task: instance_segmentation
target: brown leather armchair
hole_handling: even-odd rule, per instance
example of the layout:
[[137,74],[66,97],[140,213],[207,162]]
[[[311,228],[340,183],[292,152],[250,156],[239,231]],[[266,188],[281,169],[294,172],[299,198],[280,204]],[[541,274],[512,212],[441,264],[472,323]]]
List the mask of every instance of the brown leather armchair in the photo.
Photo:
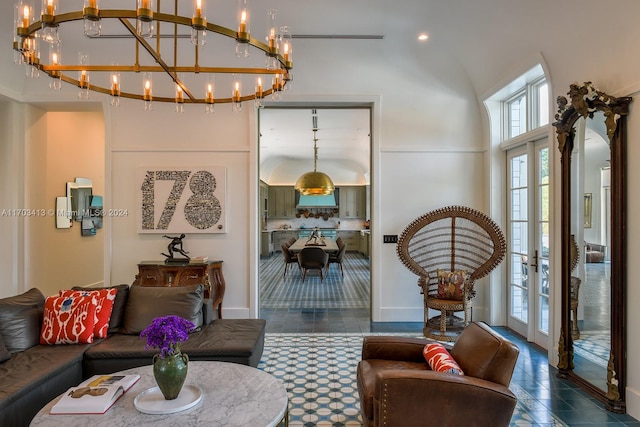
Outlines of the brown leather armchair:
[[363,340],[362,359],[357,366],[357,382],[363,420],[365,427],[378,426],[508,426],[517,402],[516,397],[508,388],[519,353],[519,348],[482,322],[473,322],[466,327],[449,351],[464,372],[464,376],[431,371],[421,352],[428,341],[423,339],[391,336],[368,336]]

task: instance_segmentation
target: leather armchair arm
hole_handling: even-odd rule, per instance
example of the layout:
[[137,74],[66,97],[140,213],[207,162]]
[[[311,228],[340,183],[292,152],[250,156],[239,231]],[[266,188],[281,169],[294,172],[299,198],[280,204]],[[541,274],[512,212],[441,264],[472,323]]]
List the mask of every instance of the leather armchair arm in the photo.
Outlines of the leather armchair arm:
[[362,360],[372,359],[395,360],[417,362],[426,362],[422,353],[423,348],[429,341],[424,339],[403,337],[385,336],[366,336],[363,341],[362,356]]
[[376,425],[395,426],[457,425],[474,426],[508,426],[517,401],[515,395],[505,386],[469,376],[459,376],[430,371],[387,370],[379,373],[373,404]]

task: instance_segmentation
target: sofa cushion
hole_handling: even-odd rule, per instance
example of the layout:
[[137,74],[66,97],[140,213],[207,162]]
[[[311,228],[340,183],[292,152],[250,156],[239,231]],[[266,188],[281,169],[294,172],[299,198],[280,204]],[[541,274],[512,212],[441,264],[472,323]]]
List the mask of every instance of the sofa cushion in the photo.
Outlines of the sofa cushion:
[[96,301],[94,296],[84,296],[77,294],[73,296],[52,296],[47,298],[45,303],[42,329],[40,339],[40,344],[71,344],[92,343],[94,336]]
[[[181,344],[181,349],[192,361],[219,361],[237,363],[257,367],[264,349],[264,344],[266,321],[262,319],[217,319],[210,324],[202,327],[200,331],[190,334],[188,340]],[[85,352],[83,363],[85,376],[109,373],[125,369],[152,364],[152,356],[158,351],[145,349],[146,340],[134,335],[116,334],[95,344]]]
[[92,290],[88,289],[80,291],[78,290],[61,290],[59,296],[63,297],[74,296],[90,296],[94,298],[96,303],[94,331],[94,338],[106,338],[110,319],[113,307],[113,303],[115,299],[117,291],[115,288],[108,289]]
[[5,361],[11,358],[11,354],[7,349],[3,341],[1,335],[0,337],[0,363]]
[[426,344],[423,350],[423,354],[432,371],[448,373],[459,375],[464,375],[463,371],[444,346],[440,343],[433,342]]
[[0,390],[0,426],[28,426],[35,414],[52,399],[69,388],[78,384],[83,380],[82,369],[83,354],[91,344],[74,345],[48,346],[37,345],[25,351],[13,354],[11,359],[0,364],[0,376],[2,383]]
[[121,284],[113,287],[88,288],[76,286],[71,289],[74,290],[89,290],[116,289],[117,291],[112,310],[107,333],[112,334],[119,331],[123,324],[124,314],[129,292],[129,285],[125,284]]
[[20,295],[0,299],[0,334],[8,351],[14,353],[22,351],[39,344],[41,323],[45,298],[41,291],[36,288],[33,288]]
[[130,288],[124,317],[123,334],[138,334],[148,326],[154,318],[169,315],[176,315],[191,321],[197,328],[201,327],[203,322],[202,306],[203,304],[204,288],[202,284],[180,287],[154,287],[134,286]]

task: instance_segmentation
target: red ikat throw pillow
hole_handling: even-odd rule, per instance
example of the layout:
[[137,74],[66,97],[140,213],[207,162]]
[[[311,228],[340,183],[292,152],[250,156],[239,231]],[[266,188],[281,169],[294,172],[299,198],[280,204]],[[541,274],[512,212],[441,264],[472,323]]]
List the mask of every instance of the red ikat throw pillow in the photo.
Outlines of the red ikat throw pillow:
[[106,338],[112,312],[117,292],[117,288],[108,288],[110,289],[90,290],[61,290],[59,296],[63,297],[76,296],[86,296],[94,298],[94,301],[96,305],[94,333],[94,338]]
[[44,308],[43,323],[40,338],[40,344],[71,344],[92,343],[94,338],[95,315],[96,307],[93,297],[85,296],[73,296],[67,297],[51,296],[46,299]]
[[439,343],[429,343],[424,347],[423,352],[425,359],[433,371],[449,373],[459,375],[464,375],[463,371],[444,346]]

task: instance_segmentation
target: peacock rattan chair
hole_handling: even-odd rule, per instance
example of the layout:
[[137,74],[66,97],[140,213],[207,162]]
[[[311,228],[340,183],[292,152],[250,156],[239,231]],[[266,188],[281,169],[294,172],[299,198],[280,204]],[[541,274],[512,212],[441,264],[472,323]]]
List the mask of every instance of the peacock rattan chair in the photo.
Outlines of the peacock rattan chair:
[[[475,292],[474,287],[475,281],[487,275],[501,263],[506,254],[506,244],[504,236],[497,224],[482,212],[464,206],[450,206],[429,212],[416,219],[407,226],[400,236],[397,246],[397,254],[404,265],[419,277],[418,284],[424,297],[424,335],[430,338],[443,341],[455,341],[459,333],[469,322],[468,315]],[[438,296],[438,270],[450,272],[466,270],[466,278],[460,299],[446,299]],[[440,311],[439,316],[429,317],[429,309]],[[464,311],[464,320],[457,317],[454,313]]]

